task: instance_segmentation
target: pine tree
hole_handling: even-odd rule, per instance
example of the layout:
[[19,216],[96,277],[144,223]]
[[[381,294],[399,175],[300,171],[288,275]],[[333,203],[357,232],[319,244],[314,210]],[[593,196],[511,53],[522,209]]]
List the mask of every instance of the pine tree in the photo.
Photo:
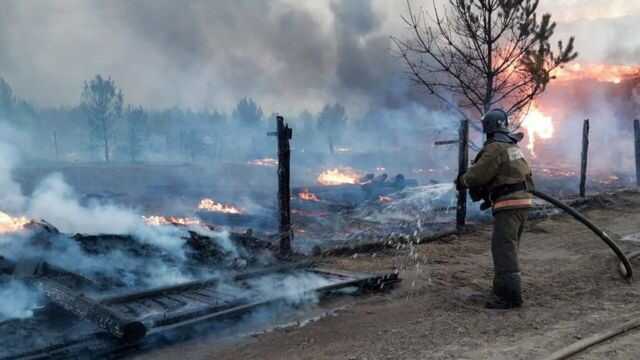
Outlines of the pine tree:
[[552,51],[550,42],[556,27],[549,14],[538,15],[539,0],[449,0],[443,11],[435,5],[431,13],[415,10],[407,0],[408,15],[403,18],[410,30],[410,37],[405,40],[394,38],[395,43],[413,81],[444,102],[468,117],[475,118],[498,106],[513,114],[526,110],[531,101],[542,93],[552,78],[552,71],[577,58],[577,54],[574,50],[574,39],[570,38],[566,45],[560,40],[556,51]]

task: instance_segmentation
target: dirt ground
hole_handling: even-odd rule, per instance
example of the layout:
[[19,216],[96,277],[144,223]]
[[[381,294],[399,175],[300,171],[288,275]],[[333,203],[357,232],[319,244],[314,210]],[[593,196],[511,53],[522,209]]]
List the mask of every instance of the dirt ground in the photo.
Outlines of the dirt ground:
[[[616,269],[617,263],[609,248],[583,226],[566,216],[530,221],[520,249],[523,272],[525,305],[522,309],[511,311],[487,311],[476,294],[488,295],[492,277],[489,241],[490,225],[484,225],[461,237],[451,237],[435,242],[372,254],[322,259],[333,267],[361,271],[388,271],[399,268],[403,282],[394,290],[385,294],[351,297],[329,305],[341,307],[336,316],[328,316],[306,325],[285,328],[231,342],[220,343],[215,337],[206,336],[142,355],[140,359],[337,359],[353,360],[376,359],[541,359],[553,352],[581,339],[640,315],[640,283],[629,284],[621,279]],[[612,200],[586,212],[588,217],[611,232],[622,236],[640,233],[640,193],[628,192],[614,196]],[[580,359],[633,359],[640,354],[640,332],[634,332],[601,345],[575,358]],[[628,251],[640,249],[640,242],[621,241],[621,246]]]

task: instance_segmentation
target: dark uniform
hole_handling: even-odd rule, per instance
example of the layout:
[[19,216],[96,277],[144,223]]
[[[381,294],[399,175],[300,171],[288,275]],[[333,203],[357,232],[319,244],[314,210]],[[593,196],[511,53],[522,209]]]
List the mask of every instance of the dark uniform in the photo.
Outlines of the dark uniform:
[[528,210],[533,204],[532,196],[528,190],[533,189],[531,170],[522,152],[517,145],[518,141],[522,139],[522,134],[512,134],[506,129],[507,121],[506,114],[499,110],[494,110],[484,117],[495,116],[504,117],[504,123],[499,126],[484,126],[487,133],[487,141],[469,169],[462,177],[457,180],[457,186],[464,188],[470,188],[472,193],[477,192],[483,193],[485,200],[490,202],[495,220],[494,222],[491,248],[495,271],[493,289],[497,300],[486,305],[490,308],[507,308],[518,307],[522,304],[520,278],[520,268],[518,260],[518,250],[519,244],[527,217]]

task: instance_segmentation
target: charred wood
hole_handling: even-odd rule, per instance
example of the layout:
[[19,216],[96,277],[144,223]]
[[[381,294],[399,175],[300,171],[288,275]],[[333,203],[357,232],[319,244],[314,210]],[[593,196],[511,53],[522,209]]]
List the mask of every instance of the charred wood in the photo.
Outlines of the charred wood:
[[86,286],[90,281],[78,275],[36,259],[30,259],[14,262],[2,258],[3,267],[9,270],[11,275],[36,285],[41,288],[44,293],[51,302],[59,306],[81,319],[90,321],[117,338],[127,341],[135,341],[145,336],[147,330],[145,326],[140,322],[129,319],[100,304],[85,296],[80,292],[71,288],[69,284],[77,288]]
[[636,176],[636,185],[640,187],[640,120],[636,119],[635,118],[634,123],[635,154]]
[[[463,175],[468,170],[469,156],[469,121],[465,119],[461,121],[459,132],[459,140],[458,173],[459,176]],[[456,223],[456,227],[459,232],[462,231],[466,223],[467,201],[467,189],[463,189],[458,191],[457,202]]]
[[581,197],[586,197],[586,180],[588,160],[589,140],[589,119],[585,119],[583,125],[582,144],[581,161],[580,184],[579,192]]

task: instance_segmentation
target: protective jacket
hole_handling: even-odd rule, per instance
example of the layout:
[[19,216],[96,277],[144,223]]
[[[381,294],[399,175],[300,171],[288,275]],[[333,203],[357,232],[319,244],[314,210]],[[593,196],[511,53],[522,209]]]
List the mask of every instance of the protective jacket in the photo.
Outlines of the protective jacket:
[[527,191],[533,189],[533,183],[531,169],[517,143],[521,138],[511,134],[500,134],[486,142],[483,148],[478,154],[469,169],[460,179],[463,186],[470,188],[482,187],[496,196],[492,199],[494,212],[510,209],[520,209],[533,207],[533,196]]

